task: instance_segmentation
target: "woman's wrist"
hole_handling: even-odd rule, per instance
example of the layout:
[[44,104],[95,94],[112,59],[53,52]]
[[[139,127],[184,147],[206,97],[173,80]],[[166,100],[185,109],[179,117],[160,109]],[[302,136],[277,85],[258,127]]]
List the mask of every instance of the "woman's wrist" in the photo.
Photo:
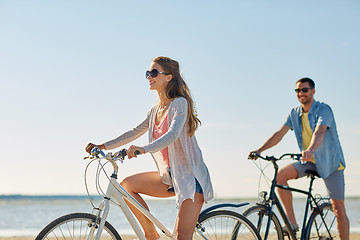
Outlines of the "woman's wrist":
[[146,152],[144,147],[139,147],[139,150],[141,154],[145,154]]

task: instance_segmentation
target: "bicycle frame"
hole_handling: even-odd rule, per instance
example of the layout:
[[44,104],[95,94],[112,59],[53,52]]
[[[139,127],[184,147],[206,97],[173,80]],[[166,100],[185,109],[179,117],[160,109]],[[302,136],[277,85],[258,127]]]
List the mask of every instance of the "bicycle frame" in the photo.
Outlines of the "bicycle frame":
[[[118,152],[113,155],[110,153],[107,155],[98,148],[94,148],[91,152],[91,155],[95,158],[99,159],[99,154],[111,164],[114,170],[114,171],[110,178],[104,198],[99,207],[93,209],[97,211],[95,225],[91,231],[94,232],[96,227],[98,229],[97,234],[94,240],[98,240],[104,228],[110,208],[110,203],[111,199],[120,207],[134,231],[140,240],[146,240],[145,236],[138,222],[128,205],[129,203],[134,206],[170,239],[176,239],[175,226],[172,234],[158,219],[157,219],[144,207],[120,185],[117,181],[118,166],[115,160],[123,161],[127,151],[124,149]],[[226,203],[215,205],[204,210],[200,215],[201,216],[205,215],[208,213],[217,209],[227,207],[236,208],[249,204],[247,203],[235,204]],[[207,239],[202,232],[203,231],[196,226],[195,231],[205,239]],[[101,219],[99,225],[97,226],[98,219]],[[88,239],[92,239],[91,233]]]
[[122,210],[128,221],[136,234],[140,240],[146,240],[145,236],[141,228],[127,204],[126,205],[125,199],[134,206],[152,222],[167,236],[172,239],[176,239],[176,234],[172,233],[158,220],[144,207],[123,188],[117,181],[117,175],[116,170],[112,175],[109,183],[107,189],[106,194],[98,210],[97,216],[98,218],[102,215],[97,235],[95,239],[99,239],[108,215],[110,208],[110,204],[109,202],[111,198],[117,203]]
[[[274,204],[276,206],[287,228],[290,235],[291,239],[296,240],[296,236],[291,227],[290,222],[287,217],[283,208],[277,196],[275,191],[275,187],[283,188],[284,189],[289,188],[289,187],[276,184],[276,180],[278,171],[279,168],[275,161],[272,161],[275,170],[274,177],[272,181],[272,185],[271,186],[269,200],[272,202],[269,206],[269,216],[273,211]],[[264,239],[267,239],[269,233],[271,221],[271,218],[269,217],[266,228]]]
[[[271,160],[275,170],[274,177],[271,184],[269,200],[271,202],[269,206],[269,216],[273,211],[273,206],[276,205],[280,215],[284,221],[291,239],[296,240],[296,233],[292,228],[289,220],[285,213],[281,203],[278,198],[275,191],[275,187],[282,189],[307,195],[307,199],[306,202],[304,215],[300,239],[305,239],[306,231],[306,226],[309,209],[310,206],[317,209],[317,211],[320,211],[319,207],[316,201],[311,192],[312,191],[313,181],[315,180],[315,176],[311,175],[310,185],[309,186],[309,190],[305,191],[300,189],[294,188],[288,186],[282,185],[277,184],[276,180],[279,167],[278,166],[275,160]],[[264,239],[267,239],[269,233],[269,229],[271,221],[270,217],[268,220],[265,234]],[[329,229],[324,220],[323,215],[321,217],[330,236],[331,236]],[[312,201],[314,204],[314,206],[310,205]]]
[[[145,232],[140,225],[141,222],[136,219],[137,213],[142,214],[159,229],[168,238],[173,239],[177,239],[177,224],[175,224],[173,234],[141,204],[117,182],[118,166],[116,162],[118,159],[122,162],[127,155],[126,148],[113,154],[109,152],[106,154],[96,147],[91,150],[91,156],[83,158],[88,158],[92,159],[88,164],[85,170],[85,185],[87,193],[93,209],[93,213],[78,212],[64,215],[55,219],[45,226],[35,238],[39,240],[57,238],[66,239],[75,237],[90,240],[97,240],[105,238],[117,239],[121,238],[116,228],[107,221],[108,216],[110,209],[110,203],[113,203],[122,209],[127,221],[131,226],[138,239],[145,240]],[[195,229],[196,239],[210,239],[214,236],[218,236],[226,239],[231,238],[231,239],[240,238],[261,239],[259,234],[251,222],[239,213],[222,208],[232,207],[236,208],[249,204],[245,203],[238,204],[225,203],[212,206],[202,211],[198,217]],[[98,193],[103,199],[98,207],[95,206],[91,198],[87,182],[87,173],[88,167],[94,162],[98,162],[96,173],[96,189]],[[106,191],[104,192],[100,182],[101,172],[105,175],[108,182]],[[107,163],[111,164],[114,171],[110,177],[104,167]],[[101,159],[108,160],[104,165]],[[137,208],[136,215],[132,212]]]

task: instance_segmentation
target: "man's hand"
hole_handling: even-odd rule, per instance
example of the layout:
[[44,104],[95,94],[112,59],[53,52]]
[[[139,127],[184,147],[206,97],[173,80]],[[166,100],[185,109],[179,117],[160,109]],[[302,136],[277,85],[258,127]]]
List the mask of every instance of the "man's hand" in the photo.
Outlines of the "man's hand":
[[311,161],[314,155],[314,152],[310,150],[304,150],[306,151],[302,151],[302,160],[305,161]]
[[311,161],[312,157],[313,158],[315,150],[321,145],[326,129],[327,131],[327,126],[325,125],[320,125],[316,127],[312,137],[311,142],[307,150],[302,151],[302,152],[303,161]]

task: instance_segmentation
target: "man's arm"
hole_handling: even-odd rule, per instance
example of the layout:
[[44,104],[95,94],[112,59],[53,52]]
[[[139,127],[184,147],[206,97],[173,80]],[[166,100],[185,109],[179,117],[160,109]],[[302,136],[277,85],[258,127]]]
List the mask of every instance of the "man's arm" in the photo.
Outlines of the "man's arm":
[[303,160],[306,161],[311,161],[312,158],[316,149],[321,145],[326,129],[327,131],[327,126],[325,125],[318,125],[315,129],[315,130],[312,136],[311,142],[308,148],[302,152]]
[[283,125],[280,129],[271,136],[260,148],[254,151],[250,152],[249,157],[251,157],[252,153],[256,153],[260,155],[261,153],[262,152],[276,145],[281,141],[284,136],[288,131],[290,128],[289,126]]

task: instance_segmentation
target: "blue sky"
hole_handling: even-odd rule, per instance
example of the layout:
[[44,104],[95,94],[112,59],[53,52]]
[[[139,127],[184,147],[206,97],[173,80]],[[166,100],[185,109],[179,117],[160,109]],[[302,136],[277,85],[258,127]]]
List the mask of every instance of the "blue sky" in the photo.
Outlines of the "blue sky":
[[[255,165],[246,159],[248,152],[257,148],[282,125],[290,109],[298,104],[294,91],[296,79],[310,76],[316,83],[315,98],[329,104],[333,109],[347,164],[346,175],[346,196],[359,196],[360,162],[358,154],[360,131],[359,95],[360,17],[360,2],[356,1],[113,1],[0,1],[0,100],[1,104],[0,131],[1,161],[0,194],[84,194],[83,172],[86,165],[84,148],[89,141],[100,143],[112,139],[142,121],[150,107],[156,103],[156,94],[150,91],[144,75],[154,57],[162,55],[178,60],[184,76],[192,92],[202,124],[196,135],[211,175],[217,197],[257,197],[259,172]],[[141,171],[155,170],[155,165],[148,155],[121,164],[122,177]],[[270,155],[299,151],[293,133],[289,132],[280,144],[264,153]],[[147,138],[143,137],[134,144],[146,144]],[[299,180],[293,186],[303,186],[306,181]],[[320,180],[316,190],[325,192]]]

